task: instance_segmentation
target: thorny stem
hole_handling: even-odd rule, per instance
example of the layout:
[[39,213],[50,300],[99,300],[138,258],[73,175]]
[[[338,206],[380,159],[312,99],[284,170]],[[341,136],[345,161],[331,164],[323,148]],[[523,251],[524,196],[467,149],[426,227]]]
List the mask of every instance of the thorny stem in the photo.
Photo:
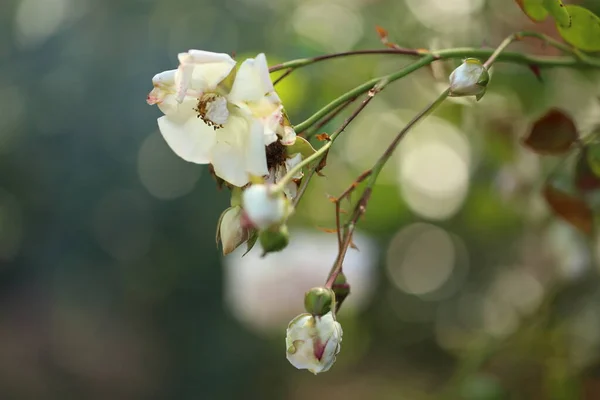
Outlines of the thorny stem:
[[352,98],[347,101],[335,109],[324,118],[317,124],[310,128],[305,132],[305,139],[309,139],[315,134],[324,126],[332,120],[351,104],[356,100],[356,98]]
[[[386,54],[405,55],[421,57],[417,62],[410,65],[417,69],[427,65],[434,61],[439,60],[470,58],[488,58],[487,68],[495,61],[510,62],[520,64],[532,65],[542,68],[560,67],[583,68],[593,68],[600,69],[600,58],[588,56],[571,47],[543,34],[534,32],[521,32],[509,36],[497,49],[454,48],[432,52],[420,49],[399,48],[389,49],[361,50],[331,54],[309,58],[293,60],[270,67],[270,73],[286,69],[286,72],[275,81],[278,82],[294,70],[320,61],[357,55],[381,55]],[[333,110],[352,98],[365,93],[372,88],[375,84],[383,79],[395,80],[401,78],[414,71],[414,69],[408,71],[404,69],[395,73],[368,81],[332,101],[306,120],[293,127],[299,134],[318,122]],[[505,48],[514,41],[523,39],[527,37],[537,38],[569,55],[564,57],[535,56],[514,52],[504,52]]]
[[294,126],[295,132],[302,132],[321,120],[333,110],[351,99],[361,95],[367,92],[380,82],[385,81],[392,82],[401,78],[402,78],[428,64],[436,59],[434,55],[428,54],[417,61],[398,71],[384,76],[372,79],[358,86],[335,99],[314,114],[306,120]]
[[[299,173],[303,167],[310,165],[314,161],[318,160],[319,164],[322,158],[326,156],[329,149],[335,140],[344,130],[358,115],[372,99],[377,92],[381,91],[387,82],[383,82],[381,86],[377,86],[377,88],[370,91],[368,96],[344,122],[329,138],[327,143],[321,147],[314,153],[310,156],[304,159],[290,170],[287,173],[277,184],[277,185],[273,192],[278,192],[282,191],[286,184],[293,179],[293,177]],[[312,173],[306,180],[307,185]],[[317,167],[311,169],[315,171]],[[300,193],[295,197],[298,198]]]
[[[343,131],[366,106],[377,92],[382,90],[386,85],[411,73],[427,63],[423,61],[431,56],[427,56],[422,59],[392,74],[379,78],[371,80],[348,92],[332,102],[325,108],[316,113],[319,117],[314,119],[315,123],[323,117],[327,115],[328,111],[340,106],[346,102],[369,90],[369,95],[359,106],[347,120],[329,137],[329,141],[310,156],[304,159],[293,168],[278,182],[274,192],[282,191],[286,184],[292,180],[304,167],[309,165],[318,159],[319,160],[326,155],[332,144]],[[311,116],[310,120],[314,120]]]
[[[326,282],[325,287],[331,289],[338,275],[342,272],[344,259],[348,249],[352,244],[352,237],[357,223],[360,218],[366,211],[366,207],[371,195],[374,186],[381,171],[394,152],[400,142],[409,130],[413,128],[417,123],[437,108],[450,95],[450,88],[447,88],[439,97],[428,106],[419,112],[397,135],[385,151],[379,158],[372,168],[362,173],[359,177],[340,197],[336,199],[336,225],[338,237],[339,251]],[[342,232],[339,215],[340,211],[339,204],[342,199],[348,196],[357,186],[362,180],[366,180],[365,188],[354,209],[348,223],[344,226],[342,239]],[[490,56],[483,65],[487,68],[490,68],[492,64],[502,56],[503,52],[512,42],[521,38],[520,33],[506,38]]]
[[[434,110],[448,97],[449,89],[446,89],[439,97],[415,116],[397,135],[392,142],[370,170],[365,171],[361,176],[363,180],[368,177],[365,189],[359,199],[345,230],[342,242],[336,259],[328,277],[325,287],[331,288],[337,277],[342,270],[343,262],[348,248],[352,243],[352,237],[357,223],[360,217],[365,213],[367,204],[378,176],[400,142],[409,130],[413,128],[418,122],[428,115]],[[337,204],[343,196],[347,196],[356,186],[356,182],[336,200]],[[338,227],[338,232],[340,231],[340,227]]]

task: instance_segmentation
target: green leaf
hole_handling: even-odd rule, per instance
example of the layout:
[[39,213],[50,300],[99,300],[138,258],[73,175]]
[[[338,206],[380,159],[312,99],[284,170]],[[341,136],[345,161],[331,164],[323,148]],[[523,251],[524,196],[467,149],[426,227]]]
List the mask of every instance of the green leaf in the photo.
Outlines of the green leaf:
[[571,25],[571,18],[569,13],[564,5],[561,0],[543,0],[543,4],[547,11],[553,16],[557,23],[559,25],[565,28],[569,28]]
[[515,0],[520,7],[523,11],[529,18],[535,22],[540,22],[546,19],[548,15],[548,10],[544,7],[543,2],[545,0]]
[[598,143],[587,145],[586,150],[586,159],[588,166],[589,164],[590,169],[596,177],[600,177],[600,144]]
[[294,144],[286,147],[288,157],[291,157],[299,152],[301,154],[303,159],[307,158],[316,152],[312,145],[305,139],[303,137],[297,136]]
[[569,5],[563,8],[566,8],[571,17],[571,27],[564,27],[557,23],[557,28],[563,39],[572,45],[582,50],[591,52],[600,51],[600,18],[590,11],[582,7],[573,5]]
[[549,112],[535,122],[526,138],[523,141],[524,145],[536,152],[543,154],[548,154],[552,155],[563,154],[568,151],[573,143],[578,140],[578,133],[575,125],[572,119],[562,111],[557,109],[551,109]]

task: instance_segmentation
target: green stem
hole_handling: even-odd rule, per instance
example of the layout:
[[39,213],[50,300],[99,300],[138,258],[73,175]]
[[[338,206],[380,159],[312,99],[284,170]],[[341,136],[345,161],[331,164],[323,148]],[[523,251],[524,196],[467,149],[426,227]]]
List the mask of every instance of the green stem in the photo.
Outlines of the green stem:
[[344,239],[335,262],[329,274],[325,287],[331,288],[337,277],[342,270],[346,252],[352,241],[352,236],[359,218],[366,210],[366,206],[379,174],[393,153],[400,142],[409,130],[413,128],[416,124],[436,109],[448,96],[450,90],[446,89],[440,96],[429,105],[418,113],[396,136],[392,142],[370,170],[366,171],[363,175],[368,174],[364,191],[360,198],[344,233]]
[[306,120],[294,126],[295,131],[299,133],[304,131],[319,121],[333,110],[351,99],[367,92],[380,82],[385,81],[392,82],[401,78],[430,63],[435,60],[435,56],[428,54],[416,62],[394,73],[385,76],[372,79],[360,85],[338,97],[322,108]]
[[448,88],[440,94],[438,98],[425,108],[418,113],[396,136],[393,141],[383,154],[380,157],[371,169],[371,173],[366,183],[367,188],[374,186],[379,174],[389,159],[400,142],[409,130],[413,128],[417,123],[432,112],[448,97],[450,90]]
[[[488,60],[531,65],[541,67],[600,68],[600,59],[589,57],[578,59],[571,57],[539,57],[526,55],[521,53],[503,52],[504,48],[517,39],[511,35],[502,45],[495,50],[485,49],[460,48],[444,50],[422,56],[418,61],[399,71],[385,76],[372,79],[358,86],[330,102],[306,120],[294,126],[295,132],[303,132],[345,102],[368,91],[378,82],[386,78],[392,81],[402,78],[415,70],[427,65],[434,61],[439,60],[463,58],[488,58],[487,64],[491,65]],[[308,65],[306,61],[312,59],[303,59],[284,63],[287,67]]]
[[[375,93],[380,91],[388,84],[407,75],[425,65],[431,56],[427,56],[395,73],[379,78],[373,79],[359,86],[336,99],[320,110],[309,119],[303,123],[309,126],[317,122],[332,110],[357,96],[372,89],[372,93],[344,123],[344,124],[329,137],[329,141],[310,156],[304,159],[290,170],[287,173],[277,184],[276,192],[282,190],[286,184],[292,180],[301,170],[321,157],[327,152],[333,143],[346,127],[358,114],[367,104],[373,97]],[[298,125],[294,128],[299,132]]]

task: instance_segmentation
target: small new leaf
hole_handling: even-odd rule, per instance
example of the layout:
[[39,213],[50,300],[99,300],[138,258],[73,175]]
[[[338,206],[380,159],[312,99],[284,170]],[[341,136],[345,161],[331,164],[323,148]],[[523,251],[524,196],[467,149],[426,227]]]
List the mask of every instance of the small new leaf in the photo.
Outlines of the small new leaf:
[[579,138],[576,126],[573,121],[567,114],[560,110],[556,109],[552,109],[534,123],[529,133],[523,140],[523,144],[538,153],[542,154],[557,155],[566,153]]
[[317,134],[315,137],[320,141],[328,141],[330,140],[330,136],[326,133],[320,133],[322,134]]

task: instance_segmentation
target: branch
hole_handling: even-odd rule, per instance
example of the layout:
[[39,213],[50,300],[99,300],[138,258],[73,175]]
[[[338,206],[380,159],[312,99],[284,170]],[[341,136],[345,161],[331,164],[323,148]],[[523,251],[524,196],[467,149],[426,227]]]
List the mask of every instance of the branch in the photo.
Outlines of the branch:
[[[379,174],[389,159],[400,142],[409,130],[413,128],[418,122],[428,115],[434,110],[448,97],[449,89],[446,89],[437,99],[422,110],[399,132],[392,142],[370,170],[363,172],[359,178],[361,181],[366,179],[366,187],[357,203],[349,222],[344,232],[343,240],[340,244],[340,250],[328,277],[325,287],[331,288],[337,277],[342,270],[343,262],[348,248],[352,242],[352,237],[357,223],[360,218],[366,211],[366,207]],[[351,193],[360,181],[356,181],[344,192],[342,196],[346,197]],[[338,203],[342,199],[341,195],[335,202]],[[336,219],[340,218],[336,215]]]

